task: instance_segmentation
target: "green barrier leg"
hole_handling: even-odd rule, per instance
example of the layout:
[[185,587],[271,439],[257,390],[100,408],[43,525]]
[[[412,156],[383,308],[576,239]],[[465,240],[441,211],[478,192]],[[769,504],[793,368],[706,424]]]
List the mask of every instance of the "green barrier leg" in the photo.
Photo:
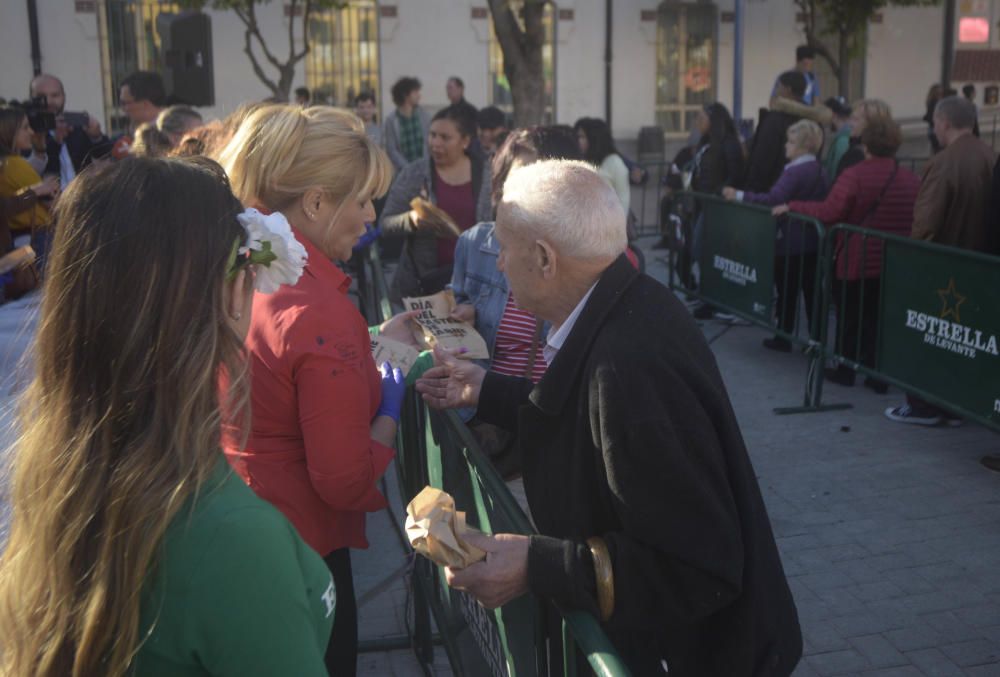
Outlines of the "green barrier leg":
[[832,244],[827,238],[820,238],[823,245],[822,252],[817,267],[817,281],[814,294],[814,317],[812,322],[810,343],[807,349],[809,361],[803,407],[781,407],[772,409],[776,415],[784,415],[804,413],[814,413],[850,409],[853,405],[845,403],[822,404],[822,397],[824,370],[827,354],[827,337],[832,295]]

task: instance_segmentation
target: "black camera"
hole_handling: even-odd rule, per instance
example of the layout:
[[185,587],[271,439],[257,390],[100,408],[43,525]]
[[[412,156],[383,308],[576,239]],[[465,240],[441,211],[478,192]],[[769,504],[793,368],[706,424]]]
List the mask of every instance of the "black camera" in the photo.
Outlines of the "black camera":
[[47,99],[44,95],[42,96],[34,97],[23,105],[31,129],[36,133],[44,133],[56,129],[56,116],[48,110]]

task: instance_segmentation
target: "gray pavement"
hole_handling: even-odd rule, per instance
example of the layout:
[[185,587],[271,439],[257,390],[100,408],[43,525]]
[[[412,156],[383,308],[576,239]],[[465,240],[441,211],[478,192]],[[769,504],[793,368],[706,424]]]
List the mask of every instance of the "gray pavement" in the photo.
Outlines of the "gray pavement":
[[[979,465],[981,455],[1000,452],[1000,435],[970,424],[957,429],[907,426],[885,420],[882,410],[903,400],[896,389],[881,397],[862,387],[827,386],[825,401],[853,404],[845,411],[777,416],[772,408],[800,404],[807,364],[803,356],[772,353],[759,345],[766,334],[760,329],[712,321],[702,324],[719,364],[756,469],[800,615],[806,653],[794,677],[861,675],[873,677],[1000,676],[1000,476]],[[382,514],[368,519],[373,549],[354,558],[359,597],[365,596],[366,587],[399,567],[402,557],[399,544]],[[372,598],[360,611],[361,637],[371,637],[398,620],[402,586]],[[363,655],[358,670],[363,674],[420,675],[410,651]],[[649,250],[650,238],[643,241],[650,273],[662,280],[667,276],[661,250]],[[435,674],[451,674],[440,648]]]

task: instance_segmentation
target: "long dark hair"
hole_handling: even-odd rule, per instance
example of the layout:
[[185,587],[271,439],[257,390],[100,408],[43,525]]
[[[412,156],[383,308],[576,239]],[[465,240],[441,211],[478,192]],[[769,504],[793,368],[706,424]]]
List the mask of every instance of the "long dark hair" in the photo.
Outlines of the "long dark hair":
[[[228,322],[225,279],[231,251],[247,236],[236,218],[241,209],[219,165],[202,158],[179,160],[129,158],[102,168],[91,167],[72,182],[56,208],[56,227],[34,353],[35,375],[23,401],[22,434],[14,449],[10,501],[13,517],[8,543],[0,561],[0,635],[3,639],[0,674],[51,677],[70,675],[125,675],[140,641],[141,590],[156,560],[167,527],[220,463],[223,413],[247,420],[246,360],[242,340]],[[221,375],[227,376],[228,392],[219,392]]]
[[7,156],[16,154],[13,145],[14,139],[21,124],[27,113],[21,108],[13,106],[0,106],[0,162]]
[[603,120],[595,118],[580,118],[574,125],[574,132],[578,133],[582,130],[588,140],[588,149],[584,156],[584,160],[598,166],[611,154],[619,154],[607,123]]
[[712,146],[720,147],[727,137],[736,137],[737,133],[734,121],[728,110],[723,104],[717,102],[704,106],[703,110],[708,117],[710,122],[710,128],[708,134],[702,136],[699,145],[711,144]]
[[509,134],[494,156],[492,163],[492,176],[491,197],[494,208],[502,197],[504,184],[515,160],[521,153],[531,153],[537,156],[537,160],[556,159],[580,160],[581,156],[573,130],[565,125],[553,125],[517,129]]

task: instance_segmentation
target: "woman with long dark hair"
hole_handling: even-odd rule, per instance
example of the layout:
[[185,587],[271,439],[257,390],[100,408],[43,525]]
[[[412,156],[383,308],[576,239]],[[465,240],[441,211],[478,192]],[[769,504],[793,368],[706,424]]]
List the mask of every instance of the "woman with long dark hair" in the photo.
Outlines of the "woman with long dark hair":
[[598,169],[599,174],[607,180],[618,196],[626,213],[629,214],[630,202],[630,194],[629,171],[622,157],[616,147],[609,126],[605,121],[595,118],[580,118],[574,125],[582,158],[592,164]]
[[[38,198],[52,198],[58,194],[59,186],[58,177],[50,176],[42,179],[35,170],[20,154],[32,148],[32,130],[28,122],[27,114],[22,108],[6,106],[0,108],[0,197],[10,198],[31,190]],[[14,236],[29,233],[36,229],[49,227],[50,215],[47,205],[43,203],[36,203],[33,207],[15,215],[9,221],[10,228]]]
[[[248,423],[247,365],[242,343],[250,324],[255,277],[290,283],[302,272],[293,241],[259,226],[250,233],[221,168],[207,160],[162,160],[131,158],[79,174],[61,199],[34,353],[34,378],[23,400],[21,435],[13,451],[10,494],[13,522],[0,565],[0,674],[35,677],[154,675],[239,676],[253,674],[327,675],[323,658],[333,620],[335,593],[329,571],[278,511],[254,495],[228,468],[220,446],[222,423]],[[265,248],[277,256],[268,269],[258,268]]]

